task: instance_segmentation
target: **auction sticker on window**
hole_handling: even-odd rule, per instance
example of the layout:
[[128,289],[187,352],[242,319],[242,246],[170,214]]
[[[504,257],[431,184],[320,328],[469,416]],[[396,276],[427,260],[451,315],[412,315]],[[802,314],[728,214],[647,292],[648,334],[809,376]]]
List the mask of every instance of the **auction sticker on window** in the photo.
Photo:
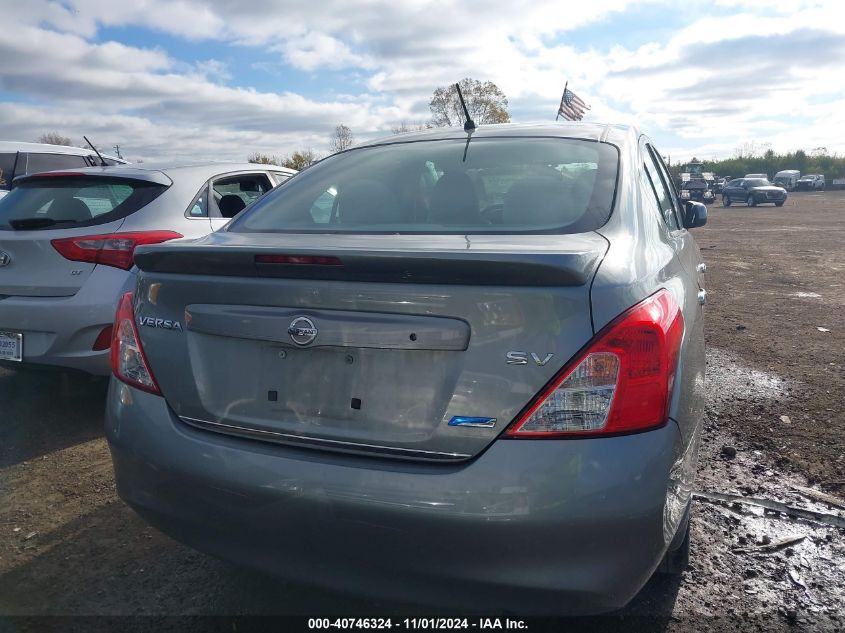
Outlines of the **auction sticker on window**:
[[21,333],[7,332],[0,331],[0,360],[17,361],[22,361],[23,335]]

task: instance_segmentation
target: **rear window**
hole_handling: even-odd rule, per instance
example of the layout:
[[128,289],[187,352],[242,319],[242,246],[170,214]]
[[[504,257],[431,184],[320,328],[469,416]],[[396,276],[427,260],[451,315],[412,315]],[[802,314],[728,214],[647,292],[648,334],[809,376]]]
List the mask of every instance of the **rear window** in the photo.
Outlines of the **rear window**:
[[559,138],[473,138],[411,142],[356,149],[330,157],[304,171],[284,187],[264,196],[227,228],[233,232],[401,233],[575,233],[597,229],[607,221],[612,209],[618,166],[618,150],[610,144]]
[[7,195],[0,200],[0,230],[32,230],[79,226],[93,226],[110,222],[127,216],[142,208],[165,190],[164,186],[152,183],[122,179],[86,178],[36,178],[19,184]]

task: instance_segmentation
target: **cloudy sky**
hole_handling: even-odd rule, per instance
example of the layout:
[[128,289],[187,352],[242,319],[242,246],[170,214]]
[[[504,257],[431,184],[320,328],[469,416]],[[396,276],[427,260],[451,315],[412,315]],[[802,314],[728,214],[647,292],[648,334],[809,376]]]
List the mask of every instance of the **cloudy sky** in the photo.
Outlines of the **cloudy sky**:
[[79,141],[84,133],[105,148],[119,142],[126,158],[150,160],[164,157],[242,159],[253,150],[282,155],[304,146],[325,152],[334,125],[347,123],[359,140],[385,135],[396,124],[429,119],[428,99],[435,88],[466,76],[496,82],[508,97],[513,121],[553,120],[565,80],[592,108],[589,120],[638,123],[673,159],[725,157],[744,142],[769,143],[776,150],[825,148],[845,153],[845,2],[721,0],[679,2],[500,0],[393,0],[389,1],[197,0],[1,0],[3,22],[0,43],[0,139],[32,141],[45,131],[57,131]]

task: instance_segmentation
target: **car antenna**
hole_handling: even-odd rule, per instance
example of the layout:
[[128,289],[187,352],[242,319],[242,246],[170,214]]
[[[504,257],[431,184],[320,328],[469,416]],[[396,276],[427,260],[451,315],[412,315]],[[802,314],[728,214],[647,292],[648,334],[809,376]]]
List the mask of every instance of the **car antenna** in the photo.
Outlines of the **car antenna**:
[[83,138],[94,151],[97,155],[101,163],[101,166],[107,166],[107,164],[99,152],[96,148],[90,141],[87,137],[83,135]]
[[471,119],[461,91],[459,83],[456,83],[455,86],[460,102],[466,118],[464,125],[464,130],[469,133],[476,129],[476,126],[473,120]]
[[465,117],[464,129],[468,134],[464,152],[462,162],[466,162],[466,158],[471,137],[476,128],[475,122],[471,119],[461,91],[459,83],[456,83],[455,86]]

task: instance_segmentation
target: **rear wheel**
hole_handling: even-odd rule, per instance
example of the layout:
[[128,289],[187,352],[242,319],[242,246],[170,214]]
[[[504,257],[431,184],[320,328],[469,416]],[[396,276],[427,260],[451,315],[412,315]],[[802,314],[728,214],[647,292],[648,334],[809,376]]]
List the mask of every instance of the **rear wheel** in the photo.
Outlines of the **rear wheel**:
[[728,207],[731,206],[731,198],[728,196],[723,196],[722,202],[724,207]]
[[756,200],[753,195],[749,195],[746,201],[747,205],[748,206],[752,207],[756,206]]

